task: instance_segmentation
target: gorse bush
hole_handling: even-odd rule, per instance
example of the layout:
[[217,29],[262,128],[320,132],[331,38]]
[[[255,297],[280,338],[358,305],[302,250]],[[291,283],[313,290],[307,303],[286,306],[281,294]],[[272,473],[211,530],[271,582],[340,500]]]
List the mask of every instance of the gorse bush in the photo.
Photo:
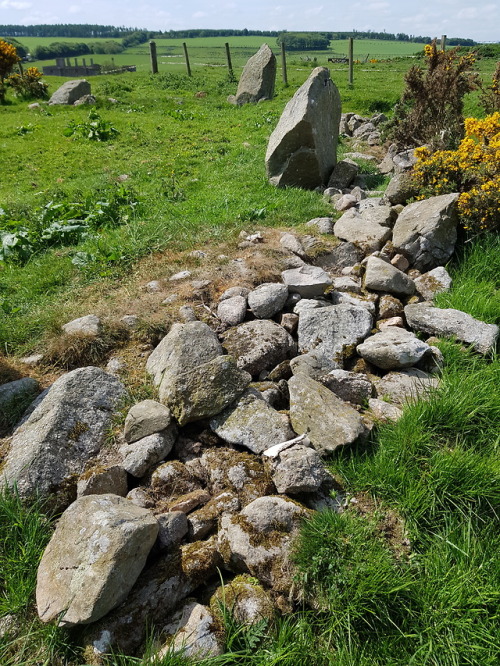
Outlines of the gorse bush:
[[5,98],[5,80],[11,71],[14,65],[20,61],[20,60],[15,47],[11,44],[0,39],[0,103],[3,103]]
[[418,161],[414,169],[413,177],[416,187],[421,191],[420,198],[452,192],[460,192],[458,207],[461,222],[465,229],[469,229],[476,232],[498,228],[500,219],[500,112],[496,112],[482,120],[471,118],[465,119],[465,135],[456,150],[441,150],[433,153],[428,147],[421,147],[415,150]]
[[413,66],[405,76],[405,90],[395,109],[393,120],[388,125],[389,136],[402,148],[412,147],[428,144],[435,148],[454,148],[463,136],[463,101],[466,94],[478,88],[479,82],[478,75],[471,71],[474,61],[474,54],[459,55],[458,50],[438,51],[435,41],[425,47],[426,70],[419,66]]
[[47,97],[48,84],[47,84],[41,80],[43,74],[35,67],[29,67],[27,70],[20,73],[16,73],[11,75],[8,80],[9,85],[12,87],[16,95],[24,99],[43,99]]

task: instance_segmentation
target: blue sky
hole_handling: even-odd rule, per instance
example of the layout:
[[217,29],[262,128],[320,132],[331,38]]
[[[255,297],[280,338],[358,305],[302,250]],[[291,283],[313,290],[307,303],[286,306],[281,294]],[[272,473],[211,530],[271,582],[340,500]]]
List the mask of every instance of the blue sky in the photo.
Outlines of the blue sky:
[[466,0],[370,0],[345,2],[292,0],[280,3],[267,0],[191,0],[185,2],[161,0],[153,0],[143,3],[132,0],[80,0],[0,0],[0,24],[67,23],[92,23],[144,27],[148,29],[223,28],[274,30],[371,30],[433,36],[466,37],[481,41],[500,41],[500,0],[493,0],[472,4]]

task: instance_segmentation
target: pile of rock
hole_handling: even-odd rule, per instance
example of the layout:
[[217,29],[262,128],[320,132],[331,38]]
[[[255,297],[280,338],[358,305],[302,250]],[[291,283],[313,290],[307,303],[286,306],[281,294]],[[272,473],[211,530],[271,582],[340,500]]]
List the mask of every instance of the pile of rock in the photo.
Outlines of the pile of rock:
[[366,118],[354,113],[344,113],[341,117],[339,130],[342,135],[363,141],[370,145],[377,145],[381,142],[380,125],[384,123],[388,120],[384,113],[379,113],[375,114],[370,118]]
[[[17,483],[22,495],[49,494],[64,511],[42,560],[38,575],[37,604],[42,621],[57,619],[64,625],[89,625],[85,632],[88,662],[99,663],[100,655],[114,648],[132,654],[143,641],[146,623],[153,623],[165,641],[194,657],[220,652],[217,611],[221,594],[232,594],[235,613],[249,623],[289,608],[292,585],[291,545],[303,518],[324,507],[340,510],[344,499],[321,459],[323,455],[367,436],[375,421],[400,418],[402,404],[437,388],[442,360],[432,336],[452,336],[484,354],[494,349],[499,330],[460,311],[433,307],[432,298],[452,284],[444,265],[455,248],[457,195],[450,194],[402,206],[376,200],[361,201],[338,220],[314,219],[307,224],[339,238],[341,242],[314,259],[315,238],[283,233],[281,244],[289,265],[279,282],[261,284],[253,289],[235,285],[220,296],[216,309],[218,324],[214,328],[197,319],[175,324],[147,360],[146,367],[160,399],[142,401],[129,408],[118,448],[104,446],[112,415],[127,393],[118,379],[97,368],[81,368],[64,375],[36,399],[14,434],[2,472],[5,483]],[[222,592],[217,571],[234,578]]]

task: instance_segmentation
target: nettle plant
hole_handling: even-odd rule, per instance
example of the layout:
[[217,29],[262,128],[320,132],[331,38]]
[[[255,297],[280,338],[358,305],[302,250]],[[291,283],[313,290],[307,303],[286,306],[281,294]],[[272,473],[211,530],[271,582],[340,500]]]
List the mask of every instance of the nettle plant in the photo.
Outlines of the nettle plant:
[[429,147],[420,147],[415,150],[418,161],[414,169],[413,178],[421,193],[419,198],[454,192],[460,192],[458,203],[459,214],[463,227],[474,232],[497,229],[500,225],[500,111],[481,119],[467,118],[465,122],[465,135],[456,150],[440,150],[433,153]]
[[64,131],[64,135],[69,137],[73,136],[76,138],[85,138],[89,140],[102,142],[113,138],[120,133],[110,122],[103,119],[95,109],[91,109],[88,117],[88,121],[77,123],[72,120]]

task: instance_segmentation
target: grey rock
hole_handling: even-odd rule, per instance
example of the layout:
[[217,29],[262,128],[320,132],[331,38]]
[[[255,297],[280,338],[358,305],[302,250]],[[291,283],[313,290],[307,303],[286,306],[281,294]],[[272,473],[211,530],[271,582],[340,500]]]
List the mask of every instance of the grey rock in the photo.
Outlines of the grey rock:
[[397,421],[401,417],[403,413],[401,409],[395,405],[389,403],[375,398],[371,398],[368,403],[369,408],[374,417],[375,421],[387,422],[388,421]]
[[188,521],[185,513],[178,511],[169,511],[169,512],[157,515],[156,518],[159,525],[158,539],[161,550],[171,549],[180,544],[188,532]]
[[403,305],[401,301],[395,297],[387,294],[380,295],[378,306],[379,314],[380,319],[385,319],[400,316],[403,312]]
[[276,59],[268,44],[263,44],[257,53],[252,56],[247,62],[243,70],[234,99],[235,104],[240,105],[273,99],[276,74]]
[[402,204],[406,204],[407,201],[417,193],[415,187],[412,183],[410,177],[404,173],[400,173],[393,176],[386,189],[383,199],[392,205]]
[[219,302],[237,296],[241,296],[245,298],[249,295],[250,289],[244,287],[234,286],[225,290],[219,299]]
[[287,104],[279,121],[269,140],[265,160],[268,177],[272,184],[282,187],[293,186],[311,189],[326,184],[335,165],[341,104],[339,93],[326,68],[318,67],[312,73]]
[[299,317],[298,338],[300,352],[313,352],[341,364],[344,357],[350,355],[354,350],[354,346],[358,344],[369,334],[372,327],[372,315],[363,307],[341,304],[315,310],[305,311]]
[[368,338],[361,344],[357,346],[357,351],[360,356],[377,367],[382,369],[389,370],[407,368],[416,364],[429,351],[430,347],[424,342],[418,339],[413,333],[397,327],[390,327]]
[[193,307],[188,305],[184,305],[179,308],[179,316],[182,321],[186,323],[190,322],[197,321],[197,317]]
[[296,346],[294,340],[286,330],[278,324],[270,320],[256,320],[254,321],[246,322],[237,327],[231,329],[224,334],[223,345],[230,355],[236,357],[238,368],[248,372],[252,375],[257,375],[263,370],[270,369],[294,355],[296,351]]
[[345,194],[338,199],[335,204],[335,209],[338,211],[345,211],[349,209],[353,208],[357,205],[358,201],[356,197],[350,194]]
[[125,420],[124,431],[124,437],[126,442],[130,444],[147,436],[162,431],[170,425],[172,418],[171,414],[167,407],[153,400],[148,399],[135,404],[129,411]]
[[352,160],[347,158],[338,162],[335,166],[328,182],[328,187],[333,187],[341,189],[348,188],[359,172],[359,167],[357,163]]
[[378,398],[387,400],[398,405],[402,405],[407,402],[413,402],[428,396],[431,391],[439,386],[439,380],[416,368],[412,368],[396,372],[390,372],[381,379],[375,383],[375,389]]
[[329,253],[325,255],[321,255],[316,261],[317,265],[324,269],[335,273],[340,273],[344,268],[353,266],[359,262],[364,256],[363,251],[351,242],[342,242]]
[[272,317],[283,309],[289,293],[287,287],[280,283],[264,283],[259,286],[248,294],[248,305],[257,319],[267,319]]
[[334,224],[334,234],[340,239],[354,243],[367,252],[372,252],[380,249],[391,236],[391,231],[389,226],[383,225],[378,222],[380,218],[378,212],[379,206],[371,208],[366,208],[360,211],[356,209],[351,209],[345,212],[339,220]]
[[[35,396],[39,388],[38,382],[30,377],[25,377],[20,379],[0,385],[0,414],[8,415],[9,411],[20,403],[25,403],[27,408],[29,403]],[[0,415],[0,424],[3,419]]]
[[340,399],[326,387],[303,374],[297,374],[288,381],[290,393],[290,417],[293,429],[298,434],[307,434],[314,448],[320,453],[332,452],[337,448],[353,442],[365,433],[365,427],[359,414],[354,408]]
[[282,451],[272,463],[272,477],[277,489],[280,494],[291,494],[312,493],[318,490],[326,479],[327,474],[320,457],[316,451],[310,448],[298,445],[295,445]]
[[304,248],[298,238],[294,234],[288,233],[284,233],[280,239],[280,244],[284,249],[297,255],[303,259],[305,259],[306,256]]
[[145,290],[149,293],[158,293],[162,291],[162,287],[160,282],[158,280],[154,280],[149,282],[145,285]]
[[95,315],[89,315],[70,321],[62,326],[62,330],[68,335],[79,335],[98,336],[101,331],[101,320]]
[[300,316],[301,313],[307,310],[322,308],[329,306],[331,304],[327,301],[322,299],[301,298],[293,308],[293,314]]
[[79,498],[66,510],[59,520],[54,533],[44,553],[38,569],[36,595],[38,613],[41,620],[45,622],[59,618],[59,625],[70,626],[92,623],[100,619],[124,600],[141,572],[158,533],[158,525],[153,515],[148,511],[135,506],[123,498],[108,494],[97,496],[93,495]]
[[163,628],[162,633],[173,637],[154,657],[160,660],[167,655],[180,654],[187,658],[199,660],[217,656],[223,653],[221,640],[216,631],[214,617],[208,608],[194,601],[187,601],[181,608],[176,611]]
[[127,392],[119,380],[98,368],[86,367],[64,374],[46,391],[41,394],[33,404],[30,412],[23,420],[13,436],[10,449],[2,471],[3,483],[10,485],[16,483],[21,496],[30,496],[36,492],[43,497],[53,494],[63,500],[64,490],[70,492],[73,478],[83,472],[87,461],[99,452],[104,442],[106,432],[111,422],[113,412]]
[[415,279],[414,283],[418,292],[425,300],[429,301],[433,299],[435,295],[449,290],[453,281],[445,268],[441,266],[439,266]]
[[329,217],[322,217],[318,218],[314,218],[310,220],[306,223],[306,227],[311,227],[316,228],[319,233],[326,234],[333,234],[333,219]]
[[201,508],[191,513],[188,518],[188,526],[190,539],[195,540],[205,538],[209,533],[215,529],[221,517],[227,514],[236,514],[240,509],[240,502],[237,496],[230,492],[224,492],[211,499]]
[[244,446],[258,455],[271,446],[292,438],[293,434],[289,426],[287,418],[270,407],[258,391],[249,388],[234,404],[224,410],[210,421],[210,427],[222,439],[229,443]]
[[312,298],[323,295],[326,288],[332,284],[332,280],[324,270],[314,266],[306,265],[299,268],[286,270],[282,272],[282,278],[284,283],[290,292],[297,293],[304,298]]
[[85,95],[84,95],[78,99],[72,104],[75,106],[88,105],[92,105],[96,104],[96,99],[93,95],[89,94]]
[[[357,307],[361,307],[367,310],[372,317],[375,316],[377,297],[375,294],[360,294],[349,292],[341,292],[333,291],[331,294],[331,300],[336,305],[351,305]],[[371,297],[375,296],[375,298]]]
[[457,206],[458,194],[454,193],[434,197],[413,203],[405,207],[396,220],[393,231],[393,243],[395,248],[409,258],[415,268],[421,271],[429,270],[448,261],[454,250],[457,234],[456,230],[457,222]]
[[125,470],[134,477],[141,478],[155,465],[166,457],[172,449],[174,444],[177,432],[175,426],[170,426],[161,432],[157,432],[146,436],[139,440],[134,441],[132,444],[122,447],[121,452],[125,454],[122,465]]
[[251,376],[239,367],[233,357],[224,355],[217,357],[210,361],[188,371],[171,377],[164,376],[160,389],[160,399],[169,406],[170,410],[181,426],[191,422],[216,415],[237,398],[246,388],[251,380]]
[[102,469],[91,470],[80,477],[77,483],[77,496],[112,494],[125,497],[128,491],[127,474],[124,468],[118,465],[116,465]]
[[218,319],[220,319],[222,323],[228,326],[236,326],[244,321],[247,313],[247,298],[240,295],[236,295],[223,300],[218,304],[217,313]]
[[315,352],[311,352],[309,353],[301,354],[290,361],[290,367],[293,375],[300,374],[304,374],[317,381],[322,381],[325,375],[333,370],[338,368],[338,363],[334,362],[323,355]]
[[219,548],[227,568],[234,571],[248,573],[256,577],[263,583],[280,592],[287,591],[291,583],[292,569],[290,558],[292,543],[302,521],[309,512],[289,499],[267,496],[258,498],[246,506],[238,516],[222,516],[218,539]]
[[72,105],[76,101],[85,95],[91,95],[91,86],[86,80],[82,79],[80,80],[75,80],[67,81],[63,84],[54,92],[49,100],[49,105]]
[[221,606],[229,607],[235,620],[242,625],[252,625],[266,620],[271,621],[277,614],[271,596],[256,580],[248,575],[242,574],[217,589],[210,601],[210,605],[219,615]]
[[412,279],[404,273],[387,262],[377,257],[370,256],[366,264],[366,269],[364,283],[365,288],[371,290],[385,292],[399,296],[411,296],[415,291],[415,285]]
[[410,169],[416,164],[417,160],[413,149],[409,149],[395,154],[392,159],[396,173],[400,173],[406,171]]
[[180,281],[188,278],[192,275],[191,271],[187,270],[183,270],[169,277],[169,281]]
[[222,355],[223,351],[216,334],[205,323],[197,321],[183,324],[174,324],[168,333],[150,355],[146,365],[147,372],[153,376],[153,381],[156,386],[160,385],[164,376],[168,379],[178,374],[188,372],[213,359],[218,356]]
[[412,329],[432,335],[448,337],[454,337],[463,342],[472,346],[478,353],[487,354],[495,349],[499,333],[499,326],[492,324],[488,324],[474,318],[470,315],[458,310],[434,308],[423,303],[407,305],[404,310],[407,322]]
[[360,280],[357,280],[346,276],[333,279],[333,288],[335,291],[356,293],[357,294],[361,293],[361,284]]
[[367,376],[361,373],[350,372],[342,369],[333,369],[322,378],[321,382],[341,399],[347,402],[364,405],[372,395],[372,385]]
[[127,365],[122,359],[116,357],[110,359],[106,365],[106,371],[110,374],[115,376],[119,376],[126,369]]

